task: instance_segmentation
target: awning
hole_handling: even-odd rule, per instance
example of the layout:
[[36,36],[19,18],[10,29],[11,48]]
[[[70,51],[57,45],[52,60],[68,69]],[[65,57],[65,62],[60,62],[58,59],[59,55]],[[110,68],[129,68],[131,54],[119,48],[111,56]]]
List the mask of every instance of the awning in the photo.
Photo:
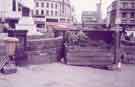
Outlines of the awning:
[[35,5],[33,0],[18,0],[18,1],[21,5],[30,9],[34,9]]

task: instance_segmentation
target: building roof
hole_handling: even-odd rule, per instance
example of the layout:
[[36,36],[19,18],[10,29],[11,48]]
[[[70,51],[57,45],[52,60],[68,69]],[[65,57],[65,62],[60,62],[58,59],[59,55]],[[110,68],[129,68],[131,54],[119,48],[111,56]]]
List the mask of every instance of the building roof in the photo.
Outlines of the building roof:
[[35,9],[34,8],[35,5],[33,0],[20,0],[18,1],[22,6],[27,7],[31,9]]

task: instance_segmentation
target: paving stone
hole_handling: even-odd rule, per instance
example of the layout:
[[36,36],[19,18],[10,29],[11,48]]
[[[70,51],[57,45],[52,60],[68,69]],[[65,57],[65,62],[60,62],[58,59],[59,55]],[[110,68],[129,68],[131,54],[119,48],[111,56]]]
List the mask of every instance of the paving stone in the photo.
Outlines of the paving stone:
[[[34,65],[29,66],[25,67],[18,67],[18,72],[14,74],[4,75],[0,75],[0,87],[135,87],[135,77],[134,79],[135,66],[133,65],[122,65],[121,71],[117,70],[111,71],[113,70],[107,70],[94,68],[81,66],[74,66],[66,65],[58,63],[54,63],[52,64]],[[4,80],[4,81],[2,80],[3,78]]]

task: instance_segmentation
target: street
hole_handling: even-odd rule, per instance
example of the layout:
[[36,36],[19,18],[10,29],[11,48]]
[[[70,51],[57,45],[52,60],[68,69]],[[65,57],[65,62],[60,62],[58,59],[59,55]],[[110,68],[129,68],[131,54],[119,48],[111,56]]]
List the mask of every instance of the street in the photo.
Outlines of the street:
[[6,75],[4,75],[0,74],[0,87],[135,87],[135,74],[134,76],[135,70],[135,66],[133,65],[123,65],[121,71],[111,71],[99,69],[91,68],[92,67],[87,67],[73,66],[56,63],[52,64],[38,65],[27,66],[25,67],[18,67],[18,72],[14,74]]

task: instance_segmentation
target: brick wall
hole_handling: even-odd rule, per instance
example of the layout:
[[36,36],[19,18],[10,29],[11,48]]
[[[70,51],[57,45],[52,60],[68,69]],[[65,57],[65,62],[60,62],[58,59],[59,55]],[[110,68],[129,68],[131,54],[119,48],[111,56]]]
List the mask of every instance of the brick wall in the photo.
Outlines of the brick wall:
[[56,37],[58,38],[53,38],[43,39],[45,38],[37,39],[28,39],[27,44],[27,51],[28,63],[31,64],[41,64],[50,63],[57,62],[57,60],[62,56],[60,56],[62,48],[63,41],[61,40],[63,40],[62,37]]

